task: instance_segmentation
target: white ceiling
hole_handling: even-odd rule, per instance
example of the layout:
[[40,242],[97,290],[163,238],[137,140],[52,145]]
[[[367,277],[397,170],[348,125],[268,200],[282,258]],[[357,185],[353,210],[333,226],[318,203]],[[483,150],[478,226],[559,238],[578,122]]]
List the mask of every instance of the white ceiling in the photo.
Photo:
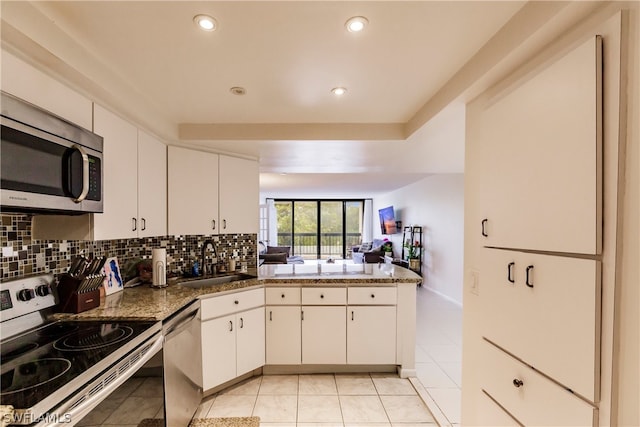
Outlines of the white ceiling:
[[[433,173],[462,173],[464,165],[464,104],[455,102],[436,114],[424,114],[425,107],[466,63],[524,6],[522,1],[226,1],[64,1],[16,2],[2,1],[3,43],[31,49],[31,57],[47,58],[51,69],[102,102],[127,114],[171,144],[182,144],[260,159],[262,191],[283,195],[364,195],[390,191]],[[199,12],[215,16],[220,27],[214,32],[201,32],[191,21]],[[344,21],[354,15],[367,16],[369,24],[361,34],[347,33]],[[330,93],[331,87],[345,86],[349,92],[339,99]],[[245,96],[232,95],[229,88],[240,85],[248,90]]]

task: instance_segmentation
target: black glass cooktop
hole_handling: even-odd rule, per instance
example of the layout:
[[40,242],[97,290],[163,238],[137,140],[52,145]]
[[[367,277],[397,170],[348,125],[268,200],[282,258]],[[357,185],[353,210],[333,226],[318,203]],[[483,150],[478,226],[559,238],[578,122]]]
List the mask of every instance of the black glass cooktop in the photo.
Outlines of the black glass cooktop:
[[106,359],[120,348],[133,341],[151,327],[156,322],[102,322],[98,321],[68,322],[64,321],[47,324],[2,342],[0,347],[1,373],[0,403],[22,409],[30,408],[43,399],[81,375],[89,375],[93,377],[101,372],[91,372],[91,367]]

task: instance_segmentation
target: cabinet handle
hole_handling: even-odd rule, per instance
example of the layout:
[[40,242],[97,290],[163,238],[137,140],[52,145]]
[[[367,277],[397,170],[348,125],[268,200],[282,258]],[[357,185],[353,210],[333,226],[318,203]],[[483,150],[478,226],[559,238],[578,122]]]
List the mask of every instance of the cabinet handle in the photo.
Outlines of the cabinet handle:
[[375,294],[371,294],[371,298],[375,298]]
[[232,332],[233,330],[233,322],[231,321],[229,321],[230,327],[229,331]]
[[508,281],[511,283],[515,283],[515,279],[513,277],[513,267],[515,266],[515,262],[510,262],[508,265]]
[[301,311],[301,320],[304,320],[304,311]]
[[322,295],[321,293],[320,298],[323,299],[324,297],[323,293]]
[[283,294],[282,293],[281,298],[285,298],[285,294]]
[[243,319],[244,318],[240,318],[240,328],[242,329],[244,324]]
[[482,231],[481,229],[482,236],[487,237],[488,237],[488,233],[487,235],[485,227],[488,221],[486,218],[482,220],[481,225]]
[[141,222],[142,226],[141,230],[144,231],[146,230],[146,220],[145,218],[141,218]]
[[238,305],[240,303],[238,302],[240,301],[236,300],[235,299],[234,304]]
[[528,287],[532,288],[534,287],[533,280],[533,271],[534,267],[533,265],[529,265],[526,269],[526,278],[525,282]]
[[352,313],[351,320],[354,321],[354,311],[352,311],[351,315]]
[[215,230],[216,228],[216,223],[215,219],[212,219],[212,230]]
[[223,219],[223,229],[226,229],[227,227],[227,223],[226,219]]
[[522,387],[524,384],[522,380],[516,378],[516,379],[513,380],[513,385],[517,388]]
[[132,231],[136,231],[137,229],[137,220],[134,216],[134,218],[132,218]]
[[272,321],[272,311],[270,311],[269,314],[269,320]]

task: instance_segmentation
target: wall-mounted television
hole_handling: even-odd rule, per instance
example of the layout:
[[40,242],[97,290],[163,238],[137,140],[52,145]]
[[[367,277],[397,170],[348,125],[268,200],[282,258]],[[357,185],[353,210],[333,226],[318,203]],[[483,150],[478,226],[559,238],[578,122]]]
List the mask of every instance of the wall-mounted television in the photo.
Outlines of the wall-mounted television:
[[385,235],[388,234],[394,234],[398,232],[393,205],[385,208],[379,209],[379,215],[381,230],[381,234]]

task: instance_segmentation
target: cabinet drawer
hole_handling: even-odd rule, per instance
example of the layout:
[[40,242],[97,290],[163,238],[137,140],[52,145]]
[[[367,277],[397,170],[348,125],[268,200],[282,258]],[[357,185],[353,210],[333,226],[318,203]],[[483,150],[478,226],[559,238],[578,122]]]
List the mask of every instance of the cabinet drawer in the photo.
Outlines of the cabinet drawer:
[[223,316],[228,314],[264,305],[264,288],[242,291],[203,299],[201,302],[202,320]]
[[301,293],[300,288],[295,287],[291,288],[286,288],[266,288],[266,305],[299,305],[301,302]]
[[481,381],[483,390],[525,426],[597,426],[597,410],[573,394],[486,341],[483,344],[483,365]]
[[350,287],[348,290],[348,304],[353,305],[394,305],[397,303],[396,292],[396,287]]
[[597,402],[599,398],[599,376],[598,372],[600,348],[599,344],[600,300],[600,265],[599,261],[484,248],[480,295],[485,306],[486,327],[482,334],[528,364],[593,402]]
[[346,295],[346,288],[302,288],[302,304],[309,305],[345,305],[347,300]]

